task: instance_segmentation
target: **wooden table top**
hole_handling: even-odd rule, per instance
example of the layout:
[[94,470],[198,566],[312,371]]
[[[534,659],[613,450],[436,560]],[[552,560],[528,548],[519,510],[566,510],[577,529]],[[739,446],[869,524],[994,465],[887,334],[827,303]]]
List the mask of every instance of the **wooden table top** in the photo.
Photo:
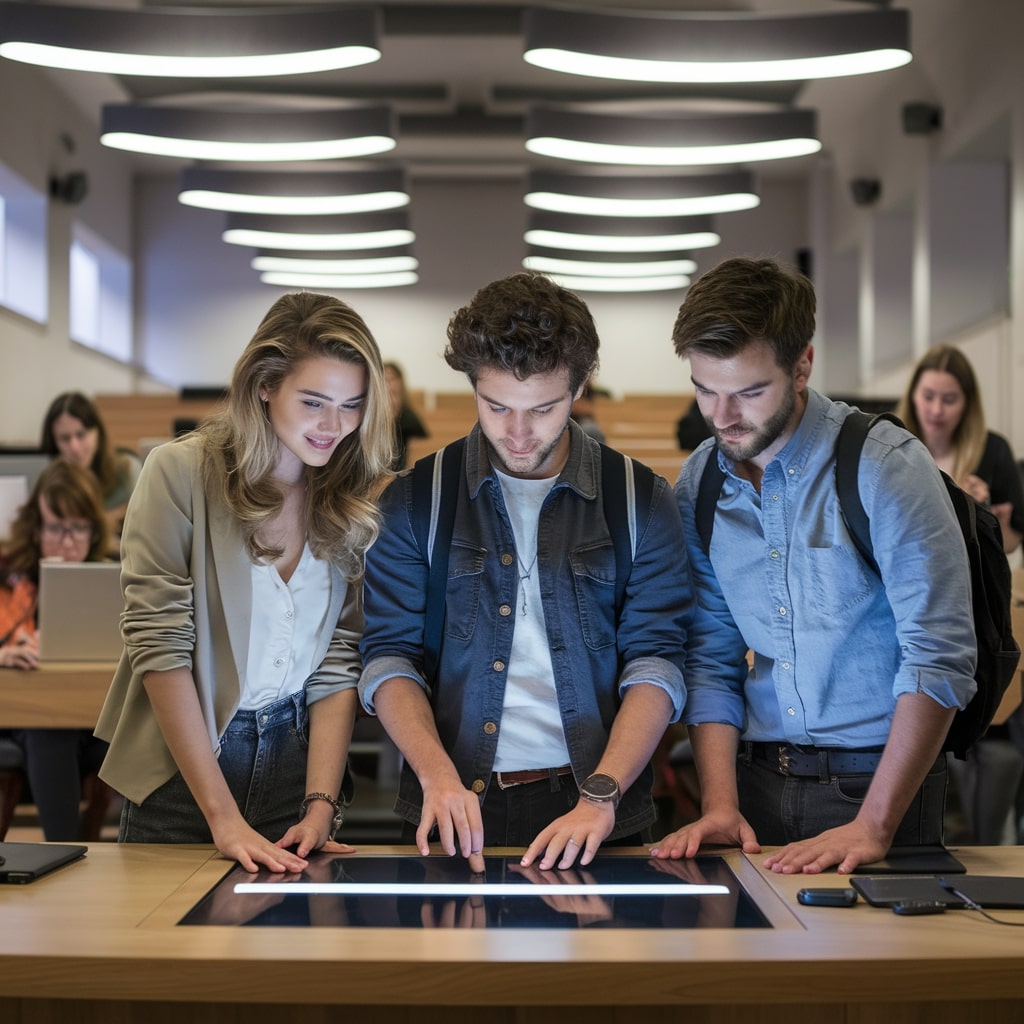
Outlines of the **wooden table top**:
[[0,669],[0,728],[30,728],[35,727],[92,729],[95,725],[116,668],[115,662],[47,662],[34,670]]
[[[796,903],[796,891],[807,884],[845,886],[848,880],[837,876],[775,876],[759,867],[763,858],[727,852],[727,861],[773,924],[773,929],[609,930],[458,930],[395,929],[178,926],[177,922],[231,867],[208,847],[94,845],[83,860],[28,886],[0,886],[0,997],[117,999],[416,1005],[601,1005],[765,1004],[881,1000],[1024,999],[1024,932],[991,924],[972,911],[952,911],[940,916],[903,918],[861,902],[851,908],[807,908]],[[1024,874],[1024,848],[964,848],[957,853],[973,874]],[[409,853],[408,848],[376,847],[364,853]],[[1024,921],[1024,912],[1001,911],[998,916]]]

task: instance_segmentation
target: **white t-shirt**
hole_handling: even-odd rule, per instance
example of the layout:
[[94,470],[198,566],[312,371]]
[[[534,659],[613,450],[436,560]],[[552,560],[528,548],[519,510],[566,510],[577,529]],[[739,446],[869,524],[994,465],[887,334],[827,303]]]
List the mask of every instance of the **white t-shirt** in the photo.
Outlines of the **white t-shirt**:
[[543,502],[558,477],[536,480],[511,477],[496,470],[514,533],[520,581],[515,600],[515,621],[494,770],[503,771],[556,767],[568,764],[569,758],[555,689],[553,671],[545,625],[536,557],[539,514]]

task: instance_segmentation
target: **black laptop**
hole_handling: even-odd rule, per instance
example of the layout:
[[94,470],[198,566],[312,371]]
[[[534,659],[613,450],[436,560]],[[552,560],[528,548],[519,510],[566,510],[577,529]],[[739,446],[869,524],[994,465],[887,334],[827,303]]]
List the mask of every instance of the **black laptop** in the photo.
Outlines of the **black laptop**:
[[67,864],[80,859],[87,853],[87,847],[82,845],[66,845],[35,843],[18,843],[0,842],[0,884],[24,884],[29,883]]

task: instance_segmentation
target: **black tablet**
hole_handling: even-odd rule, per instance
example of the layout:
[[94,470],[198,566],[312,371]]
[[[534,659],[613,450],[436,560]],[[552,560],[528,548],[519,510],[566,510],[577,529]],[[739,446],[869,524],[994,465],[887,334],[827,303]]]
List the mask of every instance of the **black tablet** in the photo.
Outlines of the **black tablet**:
[[0,884],[23,884],[32,882],[60,867],[84,857],[87,851],[87,846],[37,843],[18,843],[0,842]]
[[[930,900],[943,902],[948,908],[962,908],[967,905],[957,896],[942,885],[941,876],[904,876],[891,875],[878,877],[852,877],[850,883],[871,906],[890,907],[895,903],[914,900]],[[983,876],[960,875],[947,880],[948,884],[985,909],[1024,909],[1024,877]]]
[[854,874],[875,875],[899,874],[920,875],[935,875],[962,874],[966,872],[965,866],[944,847],[940,845],[892,847],[882,860],[860,865],[854,869]]

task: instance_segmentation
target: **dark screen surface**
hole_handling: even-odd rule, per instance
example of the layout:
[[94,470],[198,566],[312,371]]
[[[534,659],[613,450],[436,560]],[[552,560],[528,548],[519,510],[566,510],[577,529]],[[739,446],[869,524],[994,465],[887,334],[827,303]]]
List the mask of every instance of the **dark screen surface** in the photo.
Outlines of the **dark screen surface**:
[[[688,861],[663,862],[644,857],[597,857],[589,866],[562,871],[519,868],[518,857],[487,857],[484,876],[473,876],[463,858],[314,854],[302,875],[275,875],[265,871],[251,874],[236,865],[178,924],[293,927],[498,928],[767,928],[771,925],[744,890],[721,856],[704,856]],[[482,881],[523,890],[523,894],[463,895],[467,887]],[[722,885],[728,892],[705,895],[687,894],[686,885]],[[360,885],[392,887],[397,883],[401,890],[377,894],[353,891]],[[235,892],[239,883],[274,886],[271,891]],[[327,892],[287,891],[316,884],[330,887]],[[430,893],[414,893],[414,885],[431,885]],[[615,894],[602,893],[601,886],[614,886]],[[556,887],[574,887],[563,894]],[[449,884],[456,892],[444,893]]]

